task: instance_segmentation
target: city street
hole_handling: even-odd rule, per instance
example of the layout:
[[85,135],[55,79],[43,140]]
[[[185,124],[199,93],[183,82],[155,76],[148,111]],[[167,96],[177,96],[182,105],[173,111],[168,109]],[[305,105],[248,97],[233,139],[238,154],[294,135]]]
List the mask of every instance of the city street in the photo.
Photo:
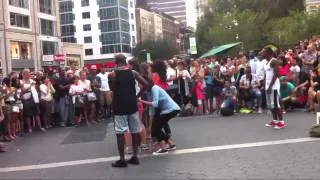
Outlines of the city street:
[[57,128],[44,133],[36,133],[23,137],[9,145],[9,152],[0,154],[0,179],[125,179],[320,179],[320,157],[319,153],[320,139],[308,138],[308,130],[315,121],[315,115],[299,111],[284,115],[288,123],[287,128],[278,131],[263,125],[268,122],[270,115],[265,114],[243,115],[238,114],[232,117],[221,117],[216,115],[195,117],[177,118],[171,121],[173,132],[173,138],[179,149],[162,156],[152,156],[150,152],[143,152],[140,166],[129,165],[126,169],[116,169],[111,167],[111,163],[117,159],[116,139],[113,130],[113,124],[109,121],[92,126],[77,128]]

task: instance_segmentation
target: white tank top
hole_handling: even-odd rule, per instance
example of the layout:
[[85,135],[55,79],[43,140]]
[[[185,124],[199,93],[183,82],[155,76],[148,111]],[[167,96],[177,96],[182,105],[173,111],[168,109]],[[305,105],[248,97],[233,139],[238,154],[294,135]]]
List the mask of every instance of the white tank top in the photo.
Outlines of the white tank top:
[[[270,85],[274,75],[274,68],[272,67],[271,66],[272,61],[276,60],[273,57],[265,66],[264,71],[265,69],[266,79],[265,86],[266,90],[268,89]],[[277,78],[273,85],[272,90],[276,90],[280,91],[280,82],[279,78]]]

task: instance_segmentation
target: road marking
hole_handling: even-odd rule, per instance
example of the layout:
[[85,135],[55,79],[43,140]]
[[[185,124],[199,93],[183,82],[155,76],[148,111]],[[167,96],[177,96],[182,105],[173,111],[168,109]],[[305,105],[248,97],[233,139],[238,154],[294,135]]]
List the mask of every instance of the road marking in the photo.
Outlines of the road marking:
[[[255,147],[270,146],[275,145],[290,144],[306,142],[310,142],[319,141],[320,139],[318,138],[299,138],[297,139],[291,139],[272,141],[266,141],[250,143],[236,144],[228,145],[214,146],[197,148],[185,149],[177,150],[161,156],[165,156],[185,154],[188,154],[204,152],[215,151],[246,148]],[[74,166],[89,164],[102,163],[118,160],[118,156],[113,156],[115,157],[98,158],[94,159],[78,160],[74,161],[69,161],[53,163],[42,164],[34,165],[18,166],[14,167],[0,168],[0,172],[9,172],[26,171],[44,169],[61,167]],[[152,155],[142,155],[139,157],[143,158],[152,157]]]

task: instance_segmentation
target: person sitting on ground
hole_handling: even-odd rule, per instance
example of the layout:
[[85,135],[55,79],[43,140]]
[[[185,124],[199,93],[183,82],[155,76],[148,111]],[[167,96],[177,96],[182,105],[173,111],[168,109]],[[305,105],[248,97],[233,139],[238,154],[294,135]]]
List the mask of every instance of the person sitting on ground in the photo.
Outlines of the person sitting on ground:
[[[232,85],[230,80],[226,80],[228,81],[225,81],[225,86],[222,91],[223,103],[226,103],[226,101],[231,102],[232,106],[233,111],[231,112],[236,111],[237,105],[237,88],[233,85]],[[222,114],[224,110],[221,109],[221,112]],[[232,107],[230,106],[229,106],[227,107]],[[225,108],[227,108],[226,106]]]
[[297,104],[295,96],[295,87],[292,83],[287,81],[287,77],[286,76],[282,76],[280,79],[281,86],[280,89],[280,95],[281,99],[280,104],[281,102],[281,107],[283,108],[283,112],[286,113],[287,109],[291,108],[292,110],[295,106],[295,104]]
[[[320,76],[317,76],[315,72],[311,71],[310,72],[310,87],[308,91],[308,102],[310,110],[315,108],[315,104],[316,102],[319,106],[320,100]],[[317,111],[319,111],[318,109]],[[319,110],[319,107],[318,108]]]

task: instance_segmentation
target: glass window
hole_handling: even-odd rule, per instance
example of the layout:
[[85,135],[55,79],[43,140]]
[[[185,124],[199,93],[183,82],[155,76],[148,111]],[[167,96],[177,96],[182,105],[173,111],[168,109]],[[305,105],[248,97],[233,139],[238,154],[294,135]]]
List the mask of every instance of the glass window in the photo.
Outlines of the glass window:
[[130,44],[131,40],[131,37],[129,33],[121,33],[122,37],[121,35],[122,39],[122,43],[125,44]]
[[135,44],[136,43],[135,40],[135,36],[132,36],[132,43]]
[[9,5],[21,8],[29,9],[29,0],[9,0]]
[[41,33],[42,35],[46,35],[53,36],[54,34],[54,32],[53,21],[43,19],[39,20],[41,21]]
[[106,8],[100,9],[100,18],[101,20],[106,19],[111,19],[118,18],[118,8],[116,7],[112,7],[114,8]]
[[129,21],[129,15],[128,10],[120,8],[120,18],[125,20]]
[[132,25],[131,26],[132,31],[135,31],[135,27],[136,26]]
[[76,38],[72,37],[64,37],[63,39],[62,37],[62,42],[75,43],[77,43]]
[[90,17],[90,12],[83,12],[82,14],[82,18],[85,19],[89,19]]
[[135,14],[131,13],[131,19],[134,20],[134,15]]
[[30,27],[30,23],[29,16],[24,15],[10,12],[10,25],[24,28],[28,28]]
[[133,3],[134,2],[130,1],[130,7],[133,8]]
[[73,2],[71,1],[62,1],[64,2],[59,2],[59,11],[62,12],[68,12],[72,11],[73,6]]
[[83,31],[91,31],[91,24],[85,24],[87,25],[83,25]]
[[118,31],[119,29],[119,20],[110,20],[108,21],[102,21],[100,24],[101,33],[102,32]]
[[74,32],[76,32],[75,26],[73,25],[63,25],[65,26],[61,26],[61,35],[64,36],[73,36],[74,34]]
[[91,55],[93,55],[93,49],[85,49],[85,54],[86,56]]
[[65,14],[60,14],[60,22],[62,25],[65,24],[73,24],[74,16],[74,14],[72,13],[67,13]]
[[121,20],[121,31],[128,32],[130,32],[130,24],[128,22]]
[[86,37],[84,37],[84,43],[92,43],[92,37],[90,36]]
[[131,47],[128,45],[122,45],[122,52],[129,53],[131,53]]
[[117,0],[98,0],[98,5],[99,3],[100,7],[104,7],[113,6],[118,4]]
[[10,44],[10,51],[11,59],[19,59],[30,60],[32,58],[31,53],[32,48],[32,44],[27,42],[19,42],[11,41]]
[[40,12],[48,14],[52,14],[52,3],[51,5],[52,0],[39,0],[39,2]]
[[46,41],[42,41],[42,51],[43,55],[52,55],[56,53],[56,51],[57,43],[55,42]]
[[118,32],[113,32],[111,33],[103,33],[100,38],[101,43],[104,44],[115,44],[120,43],[120,33]]
[[128,8],[128,4],[129,6],[128,1],[129,0],[119,0],[119,5],[123,7]]
[[102,46],[101,50],[100,48],[100,53],[103,54],[108,54],[117,53],[121,52],[121,46],[119,45],[109,45],[107,46]]
[[89,6],[89,0],[81,0],[81,3],[82,7],[87,6]]

